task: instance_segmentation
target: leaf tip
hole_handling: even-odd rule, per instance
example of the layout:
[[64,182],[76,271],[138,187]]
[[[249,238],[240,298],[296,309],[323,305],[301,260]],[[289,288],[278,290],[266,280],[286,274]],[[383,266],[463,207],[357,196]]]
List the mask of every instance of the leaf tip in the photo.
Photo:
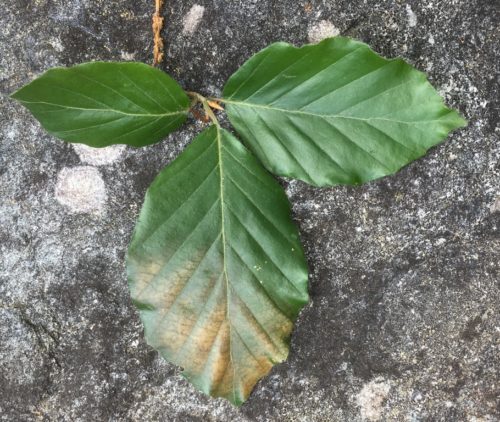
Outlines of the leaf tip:
[[467,127],[469,123],[467,119],[461,115],[458,111],[453,109],[449,109],[448,117],[447,121],[449,122],[450,128],[449,130],[450,132],[454,130],[462,128]]
[[458,128],[462,128],[467,127],[469,123],[468,120],[459,113],[457,111],[457,120]]

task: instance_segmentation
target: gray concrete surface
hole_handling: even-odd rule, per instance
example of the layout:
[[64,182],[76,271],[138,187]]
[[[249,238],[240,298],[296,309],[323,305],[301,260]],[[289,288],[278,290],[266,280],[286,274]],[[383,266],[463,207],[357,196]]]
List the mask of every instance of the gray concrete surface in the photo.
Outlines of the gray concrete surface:
[[459,109],[470,121],[469,128],[454,133],[447,142],[395,175],[357,188],[314,189],[299,182],[284,181],[304,241],[311,270],[311,303],[300,315],[293,338],[290,357],[257,386],[249,401],[238,410],[224,401],[206,398],[180,377],[178,368],[165,362],[144,343],[140,321],[129,299],[124,269],[124,253],[146,189],[158,171],[176,157],[201,126],[193,121],[182,131],[159,144],[141,150],[113,149],[94,154],[49,137],[23,108],[5,96],[50,67],[100,59],[151,61],[150,17],[153,0],[16,0],[3,3],[0,9],[0,301],[0,421],[406,421],[497,421],[499,413],[500,206],[499,129],[499,0],[201,0],[165,1],[167,58],[163,66],[187,88],[216,96],[228,76],[248,57],[271,42],[281,40],[299,44],[337,33],[359,38],[387,57],[401,56],[425,72],[450,105]]

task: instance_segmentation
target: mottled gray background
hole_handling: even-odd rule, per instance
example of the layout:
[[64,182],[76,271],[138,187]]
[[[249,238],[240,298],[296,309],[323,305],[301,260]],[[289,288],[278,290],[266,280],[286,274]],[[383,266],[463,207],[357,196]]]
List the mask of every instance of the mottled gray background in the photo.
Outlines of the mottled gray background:
[[163,361],[144,343],[140,321],[129,300],[124,269],[124,253],[146,189],[158,171],[178,154],[201,127],[194,122],[162,143],[141,150],[117,148],[96,153],[67,144],[48,136],[26,110],[4,96],[54,65],[70,65],[90,60],[134,60],[151,62],[150,16],[153,0],[15,0],[2,2],[0,13],[0,319],[0,421],[434,421],[498,421],[500,272],[499,19],[499,0],[166,0],[167,59],[163,66],[187,88],[216,96],[228,76],[253,53],[278,39],[298,44],[340,32],[371,44],[375,50],[389,57],[401,56],[426,73],[448,102],[470,120],[469,128],[455,132],[448,141],[396,175],[356,188],[315,189],[299,182],[284,181],[304,241],[311,270],[311,303],[300,315],[293,338],[290,357],[257,386],[249,401],[238,410],[224,401],[204,397],[179,376],[179,369]]

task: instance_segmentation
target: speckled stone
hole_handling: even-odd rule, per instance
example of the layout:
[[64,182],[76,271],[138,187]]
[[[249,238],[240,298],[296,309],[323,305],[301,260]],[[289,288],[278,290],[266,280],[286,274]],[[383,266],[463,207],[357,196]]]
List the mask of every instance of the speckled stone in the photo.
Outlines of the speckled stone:
[[160,169],[176,157],[202,126],[194,121],[162,143],[139,150],[130,148],[97,170],[105,185],[106,197],[102,212],[74,212],[56,199],[56,184],[62,169],[93,165],[83,161],[72,146],[48,136],[26,110],[5,96],[51,67],[70,65],[90,60],[134,60],[151,62],[150,17],[154,1],[118,0],[20,0],[3,2],[0,12],[0,289],[0,421],[319,421],[498,421],[500,208],[499,83],[500,64],[499,3],[493,0],[201,0],[165,1],[167,61],[163,65],[185,88],[217,96],[224,82],[249,56],[274,41],[283,40],[299,45],[307,42],[313,28],[327,28],[367,42],[388,57],[401,56],[426,73],[448,102],[470,120],[469,126],[396,175],[358,187],[316,189],[296,181],[284,181],[306,249],[311,272],[310,288],[312,301],[297,321],[288,361],[275,367],[241,408],[201,395],[179,375],[179,369],[162,360],[144,341],[139,317],[129,301],[123,257],[146,189]]

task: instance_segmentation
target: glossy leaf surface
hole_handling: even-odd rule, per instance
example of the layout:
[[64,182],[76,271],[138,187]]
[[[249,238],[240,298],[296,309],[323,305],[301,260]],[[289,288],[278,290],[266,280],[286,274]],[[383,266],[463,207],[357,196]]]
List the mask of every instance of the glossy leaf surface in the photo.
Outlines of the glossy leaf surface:
[[134,146],[142,146],[157,142],[176,129],[185,121],[189,107],[189,99],[179,85],[164,72],[142,63],[116,63],[94,62],[75,66],[70,68],[56,68],[50,70],[12,95],[30,110],[48,132],[57,137],[70,142],[83,143],[95,147],[102,147],[114,144],[126,144]]
[[247,144],[271,172],[279,175],[297,178],[318,186],[345,184],[358,184],[393,173],[408,163],[422,156],[431,147],[442,141],[451,130],[465,125],[465,121],[454,111],[445,107],[439,95],[427,80],[425,75],[399,59],[387,60],[376,54],[365,44],[341,37],[326,39],[319,44],[297,48],[285,43],[276,43],[258,53],[242,66],[229,80],[224,90],[226,109],[230,120]]
[[213,125],[197,137],[175,161],[161,172],[148,191],[129,250],[127,264],[131,295],[141,314],[147,341],[168,360],[184,368],[184,376],[207,395],[224,397],[238,406],[247,398],[256,382],[268,372],[274,364],[287,358],[288,341],[295,318],[308,299],[307,286],[307,268],[296,228],[291,220],[289,204],[283,189],[232,134]]

